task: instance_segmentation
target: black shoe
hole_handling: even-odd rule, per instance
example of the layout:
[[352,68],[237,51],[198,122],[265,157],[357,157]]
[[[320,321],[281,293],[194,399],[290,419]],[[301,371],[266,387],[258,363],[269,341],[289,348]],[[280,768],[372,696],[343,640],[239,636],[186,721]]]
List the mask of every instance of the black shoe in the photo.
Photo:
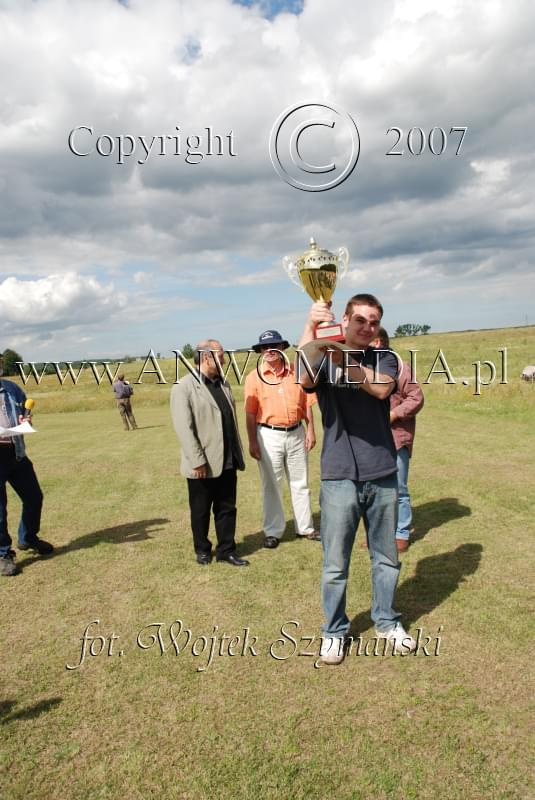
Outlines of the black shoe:
[[9,551],[6,555],[0,558],[0,576],[12,576],[18,573],[18,568],[15,562],[15,555],[14,551]]
[[196,560],[199,565],[208,565],[211,563],[212,559],[212,555],[208,553],[201,553],[196,555]]
[[38,537],[36,537],[27,544],[23,545],[19,544],[18,547],[19,550],[30,550],[36,552],[40,555],[46,555],[50,554],[55,550],[52,544],[43,540]]
[[321,536],[319,532],[315,530],[314,531],[308,534],[301,535],[296,533],[296,537],[298,540],[321,541]]
[[242,559],[233,552],[232,552],[227,555],[217,558],[217,562],[226,562],[234,566],[242,567],[243,566],[248,566],[250,562],[246,559]]
[[279,544],[279,540],[277,537],[271,536],[267,536],[264,541],[264,548],[273,549],[277,548]]

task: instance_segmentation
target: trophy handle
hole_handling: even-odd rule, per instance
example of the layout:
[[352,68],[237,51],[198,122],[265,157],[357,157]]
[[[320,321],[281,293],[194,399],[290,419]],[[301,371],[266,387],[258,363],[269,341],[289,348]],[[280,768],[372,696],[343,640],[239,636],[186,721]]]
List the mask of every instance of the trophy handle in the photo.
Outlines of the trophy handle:
[[337,252],[338,259],[341,266],[339,271],[338,276],[341,280],[345,276],[348,270],[349,259],[349,255],[347,247],[340,247]]
[[303,290],[303,286],[299,278],[297,268],[295,264],[289,256],[285,256],[282,261],[283,268],[290,279],[290,280],[302,290]]

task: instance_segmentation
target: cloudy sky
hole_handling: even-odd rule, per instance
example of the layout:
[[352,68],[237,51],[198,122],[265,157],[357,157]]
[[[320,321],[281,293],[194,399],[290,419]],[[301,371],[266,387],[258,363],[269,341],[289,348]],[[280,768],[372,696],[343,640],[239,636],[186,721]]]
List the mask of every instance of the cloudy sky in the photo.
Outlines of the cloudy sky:
[[[527,0],[422,0],[233,2],[226,0],[0,0],[0,67],[4,85],[0,105],[0,350],[11,346],[29,360],[145,354],[151,349],[164,354],[209,335],[230,348],[250,346],[264,329],[274,327],[294,342],[298,339],[310,300],[283,272],[282,257],[303,252],[311,235],[330,251],[346,245],[350,254],[349,272],[336,289],[334,304],[339,317],[349,294],[370,290],[384,302],[386,328],[407,322],[430,323],[433,331],[534,324],[535,174],[534,138],[535,6]],[[352,149],[357,164],[345,180],[323,191],[309,189],[335,184],[350,162]],[[274,123],[296,107],[304,107],[286,117],[274,138]]]

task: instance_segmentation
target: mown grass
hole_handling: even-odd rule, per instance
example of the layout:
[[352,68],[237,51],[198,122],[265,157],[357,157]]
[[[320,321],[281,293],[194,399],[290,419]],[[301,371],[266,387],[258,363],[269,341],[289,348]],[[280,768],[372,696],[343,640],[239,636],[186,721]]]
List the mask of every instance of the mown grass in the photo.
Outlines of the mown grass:
[[[533,573],[533,413],[535,388],[517,380],[521,367],[534,361],[535,339],[533,328],[421,337],[393,345],[421,347],[417,363],[428,368],[441,347],[456,378],[472,375],[470,365],[476,358],[498,360],[497,347],[509,348],[509,384],[484,388],[478,398],[471,383],[446,386],[439,375],[425,388],[426,406],[420,417],[411,474],[416,533],[412,548],[404,555],[397,604],[409,629],[440,638],[439,655],[408,657],[350,655],[341,667],[313,667],[318,643],[298,638],[317,636],[322,618],[319,591],[321,546],[293,539],[292,523],[276,552],[261,548],[259,473],[250,459],[239,479],[238,543],[252,565],[242,570],[216,564],[204,569],[193,563],[185,481],[178,476],[178,448],[167,407],[174,362],[163,365],[170,384],[137,386],[133,405],[141,430],[124,433],[108,387],[83,382],[70,389],[49,378],[25,391],[36,399],[35,436],[26,439],[46,496],[42,535],[56,544],[56,556],[45,560],[19,552],[20,575],[0,582],[5,617],[0,640],[2,666],[0,783],[5,798],[183,798],[391,798],[527,798],[535,792],[529,768],[532,749],[533,657],[532,599],[527,588]],[[175,655],[168,626],[180,619],[195,639],[224,634],[257,636],[256,655],[193,656],[190,648]],[[348,597],[353,636],[369,641],[373,633],[369,616],[370,584],[367,550],[355,546]],[[80,661],[83,630],[95,619],[91,632],[106,637],[105,650],[71,670]],[[319,446],[310,457],[314,510],[318,514]],[[149,644],[159,622],[166,650],[139,647]],[[15,533],[18,503],[10,491],[10,524]]]

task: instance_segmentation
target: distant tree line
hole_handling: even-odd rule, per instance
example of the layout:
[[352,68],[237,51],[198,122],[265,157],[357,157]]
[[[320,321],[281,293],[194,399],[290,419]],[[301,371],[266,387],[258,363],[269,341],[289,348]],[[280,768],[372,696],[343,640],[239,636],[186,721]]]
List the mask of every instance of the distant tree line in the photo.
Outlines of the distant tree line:
[[9,348],[7,348],[4,352],[0,354],[3,358],[3,369],[4,375],[9,376],[14,376],[19,374],[16,362],[23,360],[21,356],[15,351]]
[[[16,362],[21,362],[26,363],[21,355],[12,349],[8,348],[2,353],[0,350],[0,355],[2,355],[4,362],[3,374],[6,376],[19,376],[20,372]],[[106,362],[121,362],[127,364],[143,358],[143,356],[134,356],[126,355],[121,358],[108,358],[90,359],[99,363]],[[44,372],[47,375],[56,374],[54,362],[35,362],[37,370],[41,371],[45,365]],[[79,369],[88,361],[83,359],[78,359],[69,361],[73,369]],[[63,360],[58,363],[68,363]],[[159,352],[157,357],[160,358]]]
[[407,324],[399,325],[396,329],[394,335],[395,338],[407,336],[415,336],[421,334],[426,335],[432,326],[426,324],[422,325],[418,324],[408,323]]

